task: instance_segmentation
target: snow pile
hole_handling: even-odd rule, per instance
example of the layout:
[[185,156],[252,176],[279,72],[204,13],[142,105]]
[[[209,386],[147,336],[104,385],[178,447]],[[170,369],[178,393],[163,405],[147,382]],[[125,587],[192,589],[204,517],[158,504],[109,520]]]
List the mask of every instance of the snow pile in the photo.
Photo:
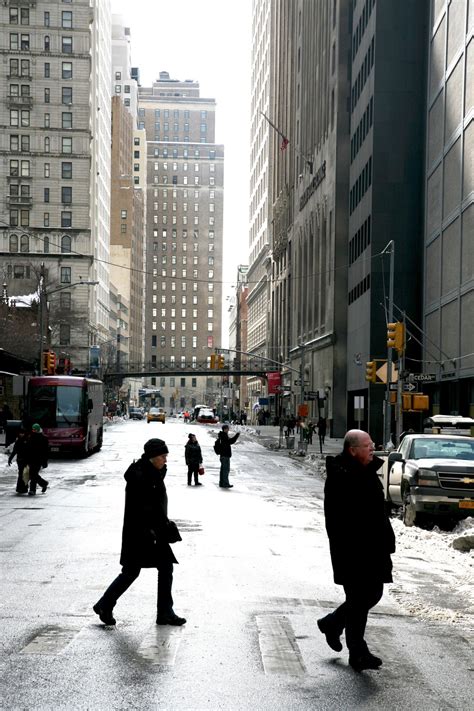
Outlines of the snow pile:
[[407,527],[398,519],[392,520],[397,542],[397,551],[394,557],[394,585],[389,588],[392,595],[406,612],[424,619],[466,624],[474,622],[474,605],[472,601],[472,592],[474,581],[474,550],[462,552],[453,548],[453,542],[461,537],[474,536],[474,517],[469,517],[461,522],[450,532],[442,531],[436,526],[431,530],[426,530],[415,527]]

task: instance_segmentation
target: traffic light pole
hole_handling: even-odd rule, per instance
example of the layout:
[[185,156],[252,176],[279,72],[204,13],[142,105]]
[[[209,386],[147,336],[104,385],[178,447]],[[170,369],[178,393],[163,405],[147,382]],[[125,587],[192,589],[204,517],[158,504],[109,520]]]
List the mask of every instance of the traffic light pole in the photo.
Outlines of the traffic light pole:
[[[390,385],[392,378],[393,348],[387,347],[387,383],[385,404],[384,431],[384,445],[386,446],[391,440],[391,423],[392,411],[390,399]],[[390,253],[389,288],[388,317],[389,324],[393,321],[393,306],[394,284],[394,263],[395,245],[392,239],[381,253]]]

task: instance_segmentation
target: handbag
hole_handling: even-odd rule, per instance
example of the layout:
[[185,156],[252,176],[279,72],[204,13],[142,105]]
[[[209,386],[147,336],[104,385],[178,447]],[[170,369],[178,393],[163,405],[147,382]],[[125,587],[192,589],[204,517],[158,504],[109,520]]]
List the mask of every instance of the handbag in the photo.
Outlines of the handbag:
[[30,476],[30,474],[29,465],[25,465],[23,468],[22,473],[22,477],[23,483],[27,486],[29,482]]
[[204,467],[202,466],[200,466],[198,470],[198,474],[200,475],[204,475],[205,471]]

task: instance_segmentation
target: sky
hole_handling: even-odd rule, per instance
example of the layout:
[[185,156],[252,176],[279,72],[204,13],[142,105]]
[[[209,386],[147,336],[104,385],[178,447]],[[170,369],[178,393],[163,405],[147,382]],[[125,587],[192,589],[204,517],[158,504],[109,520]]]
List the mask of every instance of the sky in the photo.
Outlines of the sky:
[[168,71],[171,78],[199,80],[202,98],[216,98],[216,142],[225,145],[224,221],[224,312],[235,281],[237,264],[248,264],[249,131],[250,103],[250,70],[251,0],[232,2],[225,0],[131,0],[112,0],[112,13],[122,15],[126,26],[130,27],[132,66],[139,66],[141,86],[149,86],[158,76],[160,71]]

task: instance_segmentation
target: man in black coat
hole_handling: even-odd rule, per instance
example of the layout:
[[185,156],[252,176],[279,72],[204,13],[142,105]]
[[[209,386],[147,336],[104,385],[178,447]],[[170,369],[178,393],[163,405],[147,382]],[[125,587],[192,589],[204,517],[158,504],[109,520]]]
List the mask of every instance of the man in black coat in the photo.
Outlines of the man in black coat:
[[42,493],[45,493],[50,483],[39,475],[40,469],[48,468],[49,446],[48,439],[44,434],[40,425],[36,423],[31,426],[31,431],[27,439],[25,450],[25,463],[29,468],[29,495],[35,495],[37,485],[41,487]]
[[369,610],[377,604],[382,597],[384,583],[392,582],[392,564],[390,554],[395,551],[395,539],[384,501],[383,488],[377,473],[384,461],[374,456],[374,443],[366,432],[359,430],[351,430],[345,434],[343,451],[339,456],[326,458],[327,477],[325,487],[324,511],[335,583],[344,587],[346,598],[344,603],[333,612],[318,621],[318,625],[332,650],[341,651],[342,645],[339,638],[344,629],[349,655],[349,663],[357,671],[378,668],[382,663],[381,659],[370,653],[364,637]]
[[238,438],[240,433],[238,431],[233,437],[229,437],[229,425],[224,424],[221,431],[218,436],[218,439],[220,443],[220,460],[221,464],[220,469],[220,475],[219,486],[222,488],[231,488],[234,486],[229,483],[230,463],[230,459],[232,455],[231,445],[235,443]]
[[167,515],[168,499],[164,482],[168,449],[165,442],[160,439],[150,439],[145,444],[141,459],[131,464],[124,476],[126,481],[124,521],[123,525],[121,559],[122,571],[107,589],[101,598],[92,608],[105,625],[114,625],[116,621],[113,616],[112,611],[118,599],[129,587],[139,575],[142,568],[158,568],[157,612],[156,623],[160,625],[183,625],[187,620],[174,614],[172,594],[173,563],[178,563],[168,543],[182,540],[175,524],[169,520]]

